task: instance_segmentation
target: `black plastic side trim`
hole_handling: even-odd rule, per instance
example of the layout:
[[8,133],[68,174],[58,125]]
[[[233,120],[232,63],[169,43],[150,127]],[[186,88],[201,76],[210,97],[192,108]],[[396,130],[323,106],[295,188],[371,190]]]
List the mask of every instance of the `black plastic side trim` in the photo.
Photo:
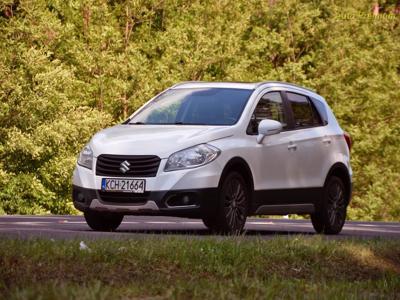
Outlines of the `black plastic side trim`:
[[[251,214],[255,214],[258,208],[262,206],[275,205],[288,205],[311,204],[314,206],[318,204],[321,200],[323,195],[323,187],[312,187],[308,188],[281,189],[267,190],[262,190],[254,191],[252,204]],[[298,212],[290,212],[293,213],[305,213],[300,211]]]
[[313,213],[315,212],[315,208],[314,204],[289,204],[287,205],[263,205],[257,208],[255,214],[276,215],[297,214],[308,214]]

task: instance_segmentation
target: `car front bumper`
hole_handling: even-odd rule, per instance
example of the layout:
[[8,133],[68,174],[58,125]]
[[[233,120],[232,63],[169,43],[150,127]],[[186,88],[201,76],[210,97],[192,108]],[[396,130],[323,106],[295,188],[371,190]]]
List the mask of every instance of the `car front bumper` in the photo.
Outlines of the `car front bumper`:
[[[123,198],[119,201],[117,197],[108,202],[103,200],[108,196],[102,196],[102,190],[89,189],[73,185],[73,190],[72,192],[74,207],[81,211],[93,210],[125,214],[138,215],[154,215],[177,216],[197,218],[210,213],[216,209],[212,207],[217,205],[218,189],[216,188],[192,189],[164,191],[156,191],[148,192],[143,195],[137,195],[129,194],[133,197],[130,200],[128,195]],[[186,199],[188,203],[184,203]]]
[[[134,178],[136,179],[146,179],[146,190],[144,194],[105,192],[101,191],[101,182],[102,178],[119,178],[110,176],[97,176],[94,171],[77,165],[73,174],[73,201],[74,205],[78,210],[85,211],[89,209],[93,210],[115,212],[127,214],[149,214],[196,217],[205,212],[206,207],[211,209],[217,202],[217,189],[219,182],[222,167],[215,161],[202,167],[168,172],[163,171],[167,159],[162,159],[156,177]],[[93,164],[96,166],[96,159]]]

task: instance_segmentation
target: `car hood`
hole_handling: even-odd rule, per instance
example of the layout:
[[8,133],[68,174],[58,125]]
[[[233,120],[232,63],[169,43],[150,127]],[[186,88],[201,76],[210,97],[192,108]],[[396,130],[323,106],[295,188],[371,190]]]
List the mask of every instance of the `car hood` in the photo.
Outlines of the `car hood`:
[[228,126],[199,126],[177,125],[118,125],[103,130],[97,133],[91,140],[90,145],[93,151],[95,158],[101,154],[136,155],[156,155],[162,158],[166,158],[173,153],[180,150],[199,144],[226,137],[232,135],[232,127]]

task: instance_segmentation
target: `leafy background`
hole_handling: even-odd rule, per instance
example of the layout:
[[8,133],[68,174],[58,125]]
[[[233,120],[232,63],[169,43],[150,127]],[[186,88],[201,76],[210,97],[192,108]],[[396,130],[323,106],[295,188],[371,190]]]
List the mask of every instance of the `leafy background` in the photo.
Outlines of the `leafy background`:
[[353,138],[352,162],[354,171],[354,195],[349,214],[352,219],[377,220],[400,220],[400,155],[398,150],[400,145],[400,15],[392,14],[390,19],[384,17],[396,10],[397,1],[379,1],[380,11],[379,17],[373,18],[368,15],[375,1],[316,1],[218,0],[214,1],[184,0],[109,1],[45,0],[0,0],[0,213],[75,213],[71,201],[71,176],[77,154],[93,133],[105,127],[120,122],[156,93],[177,82],[186,80],[241,81],[284,80],[313,88],[326,98],[343,127]]

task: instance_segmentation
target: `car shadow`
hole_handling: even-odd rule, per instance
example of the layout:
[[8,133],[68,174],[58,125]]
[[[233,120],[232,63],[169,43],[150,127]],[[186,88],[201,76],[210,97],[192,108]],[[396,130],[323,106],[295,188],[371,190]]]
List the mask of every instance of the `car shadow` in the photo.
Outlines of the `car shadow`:
[[[170,235],[193,236],[225,236],[223,235],[216,234],[211,231],[207,229],[135,229],[131,230],[127,229],[117,230],[117,233],[145,234],[154,235]],[[315,232],[296,231],[274,230],[260,230],[251,229],[245,230],[239,236],[282,236],[299,235],[312,236],[316,234]]]

